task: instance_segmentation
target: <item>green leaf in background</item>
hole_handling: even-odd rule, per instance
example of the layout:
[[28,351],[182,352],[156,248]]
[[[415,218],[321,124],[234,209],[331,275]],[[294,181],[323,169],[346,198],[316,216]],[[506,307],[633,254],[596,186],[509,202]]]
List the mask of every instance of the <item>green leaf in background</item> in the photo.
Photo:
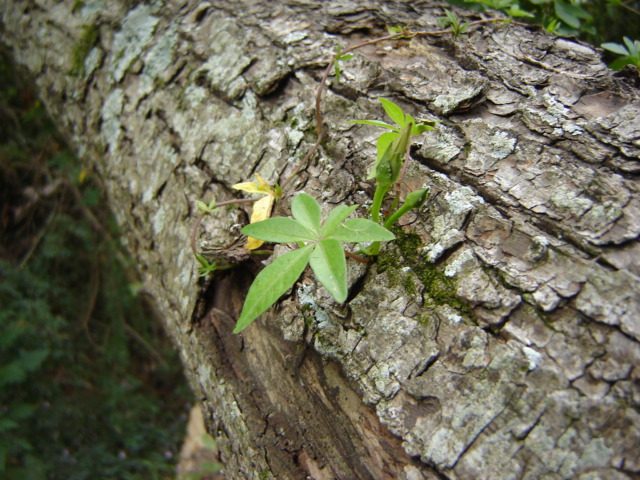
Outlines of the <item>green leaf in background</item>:
[[592,16],[585,10],[577,5],[573,5],[562,0],[554,0],[555,15],[568,25],[576,29],[580,28],[581,23],[581,19],[586,20],[591,20]]
[[617,54],[622,55],[628,56],[630,53],[623,45],[616,43],[610,42],[609,42],[601,44],[602,48]]
[[629,52],[629,56],[632,57],[638,58],[639,57],[640,43],[636,40],[635,42],[630,39],[627,37],[623,37],[623,40],[627,47]]
[[625,66],[630,64],[640,68],[640,41],[637,40],[633,41],[627,37],[622,37],[626,47],[620,44],[608,42],[601,45],[605,49],[624,56],[615,60],[609,65],[613,70],[618,70]]

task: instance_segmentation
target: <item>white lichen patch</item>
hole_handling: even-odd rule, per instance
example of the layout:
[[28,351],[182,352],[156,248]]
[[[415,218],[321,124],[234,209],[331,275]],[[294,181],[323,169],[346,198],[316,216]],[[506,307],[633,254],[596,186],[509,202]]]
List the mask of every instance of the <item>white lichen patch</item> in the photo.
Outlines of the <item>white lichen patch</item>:
[[308,306],[313,315],[319,329],[322,329],[327,327],[333,323],[329,314],[317,304],[314,294],[316,288],[316,284],[307,284],[303,283],[297,290],[299,305]]
[[554,191],[554,192],[550,198],[551,203],[555,206],[569,211],[574,217],[580,217],[593,207],[593,202],[576,191],[571,189],[566,186],[559,186]]
[[190,84],[184,89],[183,94],[184,99],[188,102],[190,107],[195,107],[201,103],[207,98],[208,94],[206,89],[194,84]]
[[120,133],[121,123],[120,116],[123,109],[124,97],[124,93],[122,89],[114,89],[107,97],[104,102],[101,113],[102,119],[102,134],[109,147],[109,151],[113,154],[117,148]]
[[561,130],[559,132],[553,131],[557,134],[562,134],[563,131],[574,135],[578,135],[584,133],[584,129],[568,119],[570,112],[570,110],[549,93],[542,94],[542,99],[548,113],[543,115],[542,118],[545,122],[552,126],[560,126]]
[[470,100],[478,96],[481,92],[483,88],[483,85],[470,85],[459,89],[450,93],[436,96],[433,101],[433,105],[439,109],[440,109],[443,115],[447,115],[456,109],[462,103]]
[[178,39],[177,32],[177,26],[174,22],[162,36],[154,44],[152,48],[145,57],[145,61],[144,74],[154,78],[161,76],[174,61],[174,50]]
[[484,204],[484,200],[480,196],[476,195],[472,189],[465,186],[445,195],[445,200],[449,206],[449,210],[455,214],[462,214],[473,210],[478,204]]
[[123,21],[120,30],[114,37],[111,60],[110,59],[109,69],[112,73],[112,77],[115,82],[119,82],[123,77],[126,71],[134,61],[138,58],[152,38],[155,28],[159,21],[159,18],[154,16],[156,12],[156,8],[145,4],[141,4],[129,12]]
[[490,137],[489,142],[492,148],[491,152],[491,156],[497,159],[503,159],[505,158],[514,151],[517,140],[514,138],[509,137],[508,133],[504,131],[499,131]]
[[448,264],[443,273],[448,277],[453,277],[457,275],[463,269],[465,264],[469,262],[474,260],[475,256],[470,248],[465,248],[460,254],[456,255],[452,262]]
[[543,355],[532,348],[526,346],[522,348],[522,350],[526,357],[528,361],[528,367],[529,371],[535,370],[541,363],[543,359]]
[[84,61],[84,73],[86,78],[89,78],[98,67],[103,57],[103,53],[101,49],[94,47],[89,52]]
[[163,231],[165,227],[165,223],[166,215],[163,205],[160,205],[153,218],[153,231],[155,235],[160,235]]
[[434,263],[445,251],[444,247],[440,243],[431,244],[423,247],[422,252],[426,254],[427,259],[430,263]]
[[286,44],[291,44],[299,42],[307,37],[307,33],[303,31],[294,31],[282,37],[281,41]]
[[428,135],[424,136],[424,142],[421,150],[421,154],[428,158],[432,158],[443,163],[447,163],[456,157],[461,152],[461,148],[456,145],[456,138],[452,135],[439,127],[437,132],[432,132]]
[[544,93],[542,97],[543,101],[549,112],[556,118],[561,117],[567,117],[569,113],[569,109],[561,103],[554,97],[548,93]]
[[81,17],[83,21],[95,21],[97,16],[98,16],[102,13],[108,8],[106,0],[86,0],[82,2],[82,6],[79,11]]
[[246,81],[240,77],[243,71],[251,65],[252,59],[246,55],[246,51],[243,47],[243,42],[238,38],[239,32],[234,30],[227,22],[221,19],[210,26],[216,33],[211,44],[211,49],[213,53],[198,70],[198,74],[202,73],[208,78],[213,89],[225,92],[231,98],[237,99],[241,97],[245,90]]

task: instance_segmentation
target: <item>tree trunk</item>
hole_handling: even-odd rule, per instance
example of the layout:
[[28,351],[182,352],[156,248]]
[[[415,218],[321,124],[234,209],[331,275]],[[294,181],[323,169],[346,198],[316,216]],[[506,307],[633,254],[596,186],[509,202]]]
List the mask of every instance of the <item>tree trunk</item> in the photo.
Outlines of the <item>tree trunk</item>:
[[[390,98],[417,118],[439,121],[438,127],[414,140],[402,192],[430,185],[433,198],[420,212],[408,215],[396,241],[385,245],[379,258],[367,264],[350,263],[349,301],[337,305],[308,270],[294,289],[240,335],[231,334],[247,289],[260,264],[251,260],[206,282],[200,281],[189,245],[198,200],[239,198],[232,185],[259,175],[271,183],[286,181],[315,142],[314,96],[325,66],[338,45],[346,46],[385,35],[385,25],[408,25],[414,31],[436,31],[446,2],[239,1],[104,2],[2,1],[2,40],[36,83],[49,110],[80,154],[102,179],[126,242],[180,352],[190,382],[202,400],[209,431],[215,437],[228,478],[275,479],[640,479],[640,162],[640,106],[637,69],[609,72],[592,46],[513,24],[484,24],[472,27],[467,38],[419,37],[367,46],[342,65],[342,79],[331,78],[321,106],[328,137],[286,190],[273,215],[287,215],[292,195],[303,190],[319,200],[325,213],[336,204],[363,204],[371,199],[373,186],[363,179],[375,156],[376,127],[347,123],[359,119],[386,120],[377,97]],[[232,206],[204,219],[197,248],[230,244],[247,218],[244,210]]]

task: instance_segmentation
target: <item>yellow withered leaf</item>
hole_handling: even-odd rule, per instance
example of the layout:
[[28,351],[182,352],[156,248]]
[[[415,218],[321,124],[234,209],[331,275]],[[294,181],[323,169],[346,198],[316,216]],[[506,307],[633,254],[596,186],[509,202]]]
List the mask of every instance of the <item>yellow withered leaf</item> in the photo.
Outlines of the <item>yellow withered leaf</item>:
[[[274,202],[277,197],[277,191],[266,182],[256,173],[257,182],[246,182],[235,184],[232,188],[252,193],[256,193],[266,195],[254,203],[250,223],[255,223],[266,219],[270,217]],[[254,250],[260,247],[264,241],[249,237],[245,246],[249,250]]]

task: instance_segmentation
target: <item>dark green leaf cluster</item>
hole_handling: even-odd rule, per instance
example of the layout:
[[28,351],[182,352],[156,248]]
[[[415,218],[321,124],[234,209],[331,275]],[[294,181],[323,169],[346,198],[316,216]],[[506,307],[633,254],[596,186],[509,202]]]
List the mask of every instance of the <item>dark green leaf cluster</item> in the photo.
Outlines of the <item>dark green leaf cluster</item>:
[[[501,10],[509,16],[540,25],[548,31],[559,35],[576,36],[595,45],[600,45],[608,51],[624,57],[611,62],[610,67],[616,69],[629,64],[638,65],[638,56],[633,54],[638,45],[631,38],[638,36],[638,23],[640,19],[640,1],[634,0],[448,0],[451,4],[466,7],[480,12],[488,9]],[[442,21],[451,23],[451,28],[455,29],[455,21],[450,20],[448,14]],[[618,39],[622,37],[624,45],[606,40]]]
[[625,45],[621,45],[616,43],[603,43],[602,47],[610,51],[622,56],[622,57],[615,60],[609,66],[616,71],[623,67],[630,64],[640,68],[640,41],[637,40],[633,41],[626,36],[622,38]]
[[[3,221],[0,225],[0,478],[38,480],[115,478],[122,479],[174,478],[175,458],[185,423],[180,417],[184,402],[190,399],[176,354],[144,304],[135,296],[123,250],[115,240],[117,233],[97,188],[72,154],[65,149],[39,102],[20,76],[2,59],[0,66],[0,112],[14,111],[15,115],[0,115],[0,154],[4,163],[0,187]],[[21,194],[27,189],[50,191],[33,201]],[[99,231],[96,220],[103,225]]]

